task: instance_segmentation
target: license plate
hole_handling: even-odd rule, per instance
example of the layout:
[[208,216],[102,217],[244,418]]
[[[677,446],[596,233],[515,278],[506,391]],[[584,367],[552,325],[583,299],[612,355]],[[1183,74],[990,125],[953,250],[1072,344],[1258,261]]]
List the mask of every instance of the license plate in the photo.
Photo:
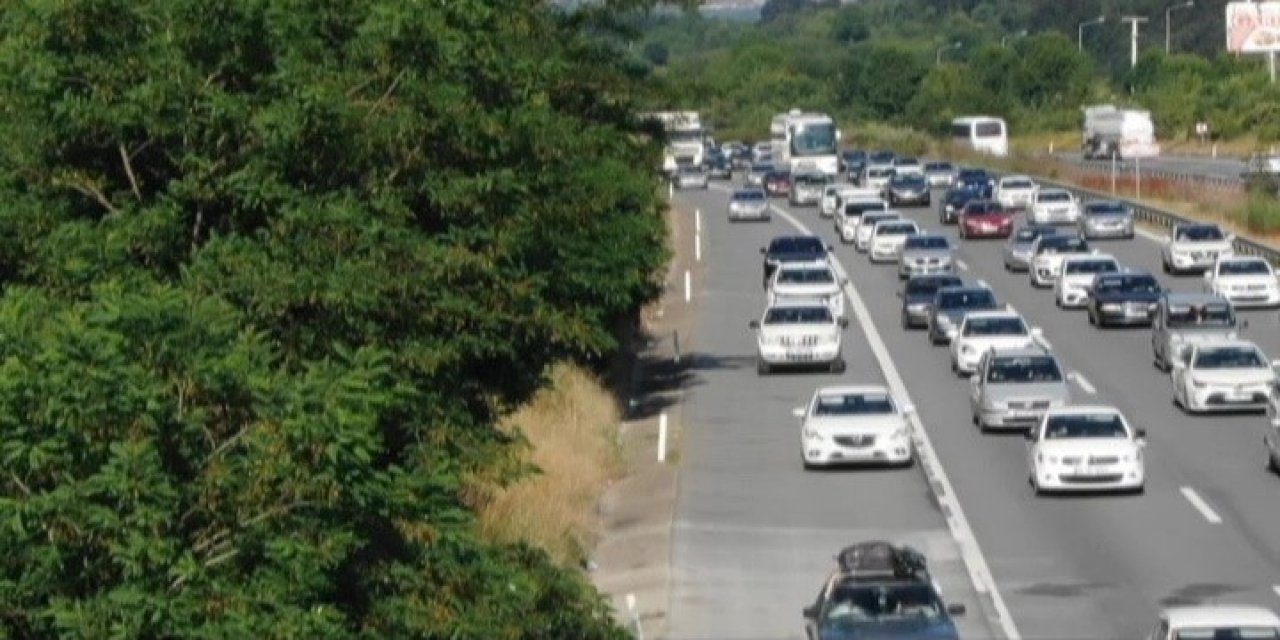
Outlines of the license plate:
[[1031,411],[1010,411],[1010,417],[1017,419],[1029,419],[1038,417],[1038,413]]
[[807,350],[792,350],[786,352],[786,357],[791,360],[805,360],[812,359],[812,352]]
[[1083,467],[1078,467],[1076,471],[1076,475],[1094,477],[1107,475],[1111,473],[1111,468],[1108,466],[1085,466]]

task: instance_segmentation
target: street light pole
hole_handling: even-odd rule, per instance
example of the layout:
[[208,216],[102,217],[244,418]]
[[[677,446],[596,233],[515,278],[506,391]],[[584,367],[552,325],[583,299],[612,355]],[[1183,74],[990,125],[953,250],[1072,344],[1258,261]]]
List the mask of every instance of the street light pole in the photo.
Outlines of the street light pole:
[[1079,23],[1078,28],[1078,50],[1083,52],[1083,32],[1085,27],[1090,26],[1099,25],[1105,23],[1105,14],[1095,19]]
[[1007,40],[1011,37],[1025,37],[1028,33],[1028,29],[1023,29],[1013,34],[1007,34],[1001,38],[1001,46],[1003,49],[1006,45]]
[[1138,43],[1139,25],[1148,21],[1146,17],[1132,16],[1126,16],[1121,18],[1121,22],[1127,22],[1131,24],[1131,67],[1136,67],[1138,56]]
[[1194,5],[1194,0],[1187,0],[1186,2],[1180,3],[1166,8],[1165,13],[1165,52],[1166,56],[1170,54],[1171,50],[1171,35],[1170,18],[1173,11],[1180,9],[1192,8]]
[[935,59],[935,66],[940,66],[941,62],[942,53],[947,50],[960,48],[963,43],[956,41],[937,49]]

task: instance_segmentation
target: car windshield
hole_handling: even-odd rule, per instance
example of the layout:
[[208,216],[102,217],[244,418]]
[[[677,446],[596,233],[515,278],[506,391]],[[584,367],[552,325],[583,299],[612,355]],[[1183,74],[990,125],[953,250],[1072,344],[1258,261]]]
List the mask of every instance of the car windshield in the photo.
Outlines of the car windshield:
[[766,199],[765,193],[758,191],[741,191],[735,193],[733,196],[733,200],[738,201],[762,201]]
[[1280,628],[1268,627],[1214,626],[1216,627],[1195,627],[1183,628],[1176,630],[1173,636],[1174,640],[1280,640]]
[[835,125],[829,122],[824,123],[809,123],[794,127],[791,136],[791,151],[794,156],[801,157],[835,154],[837,142]]
[[1119,271],[1119,266],[1114,260],[1070,260],[1065,267],[1065,273],[1070,274],[1086,274],[1111,273]]
[[1089,252],[1088,243],[1081,238],[1075,237],[1063,237],[1057,238],[1050,236],[1041,240],[1039,247],[1039,252],[1049,254],[1082,253]]
[[882,150],[876,152],[870,156],[870,161],[877,163],[888,163],[892,162],[896,154],[891,151],[886,151]]
[[817,186],[826,184],[828,181],[826,177],[822,175],[816,175],[804,174],[796,177],[795,181],[798,185]]
[[884,236],[907,235],[917,233],[918,229],[914,223],[907,222],[905,223],[894,223],[879,225],[876,228],[876,234],[880,236]]
[[893,184],[898,187],[911,188],[922,188],[926,185],[922,176],[912,174],[895,176],[893,180]]
[[753,165],[751,169],[752,173],[771,173],[775,171],[773,165],[769,164],[763,165]]
[[1045,383],[1060,382],[1064,379],[1055,359],[1050,356],[1032,356],[1030,357],[1001,357],[993,360],[988,370],[987,381],[994,383]]
[[864,151],[856,150],[854,151],[846,151],[841,154],[846,161],[858,161],[863,160],[867,157],[867,153]]
[[1255,348],[1232,346],[1229,347],[1203,348],[1197,351],[1193,365],[1194,369],[1241,369],[1268,368],[1267,362]]
[[813,409],[813,415],[818,416],[880,415],[893,414],[896,410],[891,398],[885,393],[848,393],[846,394],[824,394],[820,395]]
[[1224,261],[1219,264],[1218,273],[1221,275],[1269,275],[1271,272],[1268,265],[1264,260],[1258,259],[1251,259],[1249,260],[1236,260]]
[[953,168],[950,163],[931,162],[926,164],[925,167],[926,172],[934,173],[935,172],[950,172]]
[[813,236],[789,236],[776,238],[769,244],[768,253],[773,254],[795,254],[818,255],[825,254],[826,249],[821,239]]
[[990,180],[990,176],[983,170],[966,169],[960,171],[958,177],[962,180],[968,182],[982,182],[984,183]]
[[944,309],[995,307],[996,303],[993,293],[986,289],[969,289],[965,290],[940,292],[938,306]]
[[684,166],[680,168],[680,173],[685,174],[699,174],[702,172],[702,168],[697,166]]
[[1027,335],[1028,331],[1022,319],[1015,316],[1007,317],[971,317],[966,319],[963,336],[1014,336]]
[[1007,180],[1002,185],[1002,189],[1034,189],[1034,183],[1028,180]]
[[928,295],[933,295],[939,289],[946,287],[953,287],[962,285],[962,281],[959,277],[950,276],[946,277],[928,277],[914,278],[907,282],[906,289],[907,296]]
[[779,272],[778,283],[803,284],[828,284],[836,282],[834,276],[830,270],[825,268],[815,268],[811,269],[784,269]]
[[861,223],[868,228],[872,228],[876,222],[895,218],[898,215],[890,213],[864,213],[861,218]]
[[975,202],[968,205],[965,211],[966,215],[989,215],[1002,213],[1003,209],[999,203],[993,202]]
[[907,249],[947,249],[949,245],[946,237],[940,236],[916,236],[907,240],[905,245]]
[[1128,209],[1118,203],[1111,203],[1091,203],[1086,208],[1086,215],[1119,215],[1128,213]]
[[879,178],[891,176],[895,173],[892,168],[874,168],[867,171],[867,176],[875,178]]
[[868,211],[883,211],[887,210],[887,204],[881,201],[855,201],[846,204],[844,210],[846,214],[856,215],[860,215]]
[[1067,414],[1050,416],[1047,420],[1044,437],[1048,440],[1078,438],[1127,438],[1127,432],[1120,416],[1114,413],[1090,413],[1088,414]]
[[1057,232],[1051,228],[1023,228],[1018,230],[1015,236],[1015,242],[1022,243],[1028,243],[1043,235],[1050,235]]
[[1219,227],[1215,225],[1189,225],[1179,227],[1174,239],[1180,241],[1219,241],[1225,239],[1225,236]]
[[1235,317],[1229,306],[1225,304],[1211,304],[1209,305],[1172,305],[1168,308],[1166,323],[1170,328],[1201,327],[1233,327],[1235,323]]
[[1094,287],[1095,291],[1099,293],[1122,292],[1147,293],[1159,293],[1161,288],[1158,282],[1151,276],[1143,275],[1139,276],[1126,276],[1099,278]]
[[829,308],[825,306],[789,306],[787,307],[773,307],[769,309],[764,320],[764,325],[793,324],[829,324],[833,322],[831,313]]
[[1037,199],[1038,202],[1047,203],[1055,203],[1070,202],[1072,199],[1071,195],[1067,192],[1044,191],[1038,194]]
[[895,620],[928,621],[939,621],[945,618],[945,609],[931,586],[920,584],[888,585],[854,585],[841,585],[832,592],[826,604],[822,624],[825,628],[842,629],[853,629],[873,623],[877,624]]

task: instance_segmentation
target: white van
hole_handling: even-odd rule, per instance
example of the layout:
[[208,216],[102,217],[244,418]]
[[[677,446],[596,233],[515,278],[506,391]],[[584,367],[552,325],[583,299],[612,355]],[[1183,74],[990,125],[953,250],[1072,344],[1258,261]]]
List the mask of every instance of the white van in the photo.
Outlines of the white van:
[[951,129],[953,142],[979,152],[999,156],[1008,156],[1008,130],[1006,122],[1000,118],[985,116],[970,116],[957,118],[952,121]]

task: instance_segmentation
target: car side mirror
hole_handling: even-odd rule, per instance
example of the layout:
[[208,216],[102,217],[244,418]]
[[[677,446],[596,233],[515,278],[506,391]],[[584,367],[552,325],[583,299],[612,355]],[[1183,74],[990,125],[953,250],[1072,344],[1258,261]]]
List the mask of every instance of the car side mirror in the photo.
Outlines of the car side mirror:
[[1036,435],[1034,429],[1029,429],[1024,432],[1024,439],[1028,441],[1036,441]]
[[1147,437],[1147,430],[1143,428],[1136,428],[1135,431],[1135,438],[1138,440],[1145,440]]
[[1245,329],[1249,328],[1249,320],[1247,319],[1242,319],[1240,322],[1240,328]]
[[818,614],[818,607],[813,605],[804,608],[802,611],[803,616],[808,619],[816,619]]
[[843,329],[847,328],[849,324],[848,319],[843,317],[839,319],[839,326]]
[[843,288],[843,286],[848,286],[849,284],[849,279],[847,278],[841,278],[840,280],[840,284]]
[[966,614],[966,608],[964,604],[960,603],[948,603],[946,607],[947,612],[949,615],[958,616]]
[[898,291],[896,292],[895,293],[896,297],[901,298],[899,299],[904,298],[904,292],[902,291]]
[[1226,236],[1226,242],[1230,243],[1234,243],[1236,239],[1236,235],[1234,234],[1230,234]]
[[912,415],[916,413],[916,407],[912,404],[905,404],[901,409],[902,415]]
[[829,253],[830,252],[834,251],[834,245],[830,244],[826,245],[826,249]]
[[761,247],[759,250],[762,255],[766,254],[766,249],[765,247]]
[[804,418],[806,413],[804,407],[797,407],[792,410],[792,415],[797,418]]
[[1044,332],[1041,327],[1031,327],[1031,334],[1035,337],[1039,338],[1043,338]]
[[1203,281],[1208,282],[1212,281],[1213,275],[1212,271],[1206,271],[1203,276]]
[[760,322],[757,320],[751,320],[749,323],[749,327],[754,330],[758,330],[760,327]]

